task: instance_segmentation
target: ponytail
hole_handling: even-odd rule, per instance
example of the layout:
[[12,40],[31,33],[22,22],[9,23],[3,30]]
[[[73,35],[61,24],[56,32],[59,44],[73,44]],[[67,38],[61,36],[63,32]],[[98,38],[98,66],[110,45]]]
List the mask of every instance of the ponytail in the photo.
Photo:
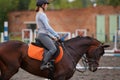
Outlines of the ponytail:
[[35,10],[37,13],[39,10],[39,6],[37,6]]
[[35,10],[37,13],[41,7],[43,10],[44,11],[45,11],[45,7],[44,9],[45,4],[40,5],[42,6],[37,6]]

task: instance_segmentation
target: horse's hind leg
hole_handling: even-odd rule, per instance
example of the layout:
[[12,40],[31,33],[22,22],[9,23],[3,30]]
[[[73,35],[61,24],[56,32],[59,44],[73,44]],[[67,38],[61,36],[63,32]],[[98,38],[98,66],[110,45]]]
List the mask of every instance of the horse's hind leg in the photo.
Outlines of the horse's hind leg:
[[14,74],[18,72],[19,66],[18,67],[16,66],[17,67],[13,66],[7,66],[2,63],[0,63],[1,67],[0,66],[1,70],[1,73],[0,80],[9,80]]
[[3,80],[1,75],[2,63],[0,60],[0,80]]
[[4,72],[2,72],[1,76],[1,80],[8,80],[16,73],[17,73],[18,70],[8,70]]
[[0,80],[2,80],[1,73],[1,69],[0,72]]
[[0,80],[9,80],[14,74],[18,72],[18,69],[6,68],[2,70],[1,73],[1,79]]

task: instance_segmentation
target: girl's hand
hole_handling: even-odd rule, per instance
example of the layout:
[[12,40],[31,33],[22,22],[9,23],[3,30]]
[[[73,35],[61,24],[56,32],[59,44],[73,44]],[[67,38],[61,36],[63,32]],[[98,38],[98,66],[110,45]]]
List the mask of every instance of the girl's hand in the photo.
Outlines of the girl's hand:
[[53,41],[54,40],[57,41],[61,39],[58,37],[54,37]]

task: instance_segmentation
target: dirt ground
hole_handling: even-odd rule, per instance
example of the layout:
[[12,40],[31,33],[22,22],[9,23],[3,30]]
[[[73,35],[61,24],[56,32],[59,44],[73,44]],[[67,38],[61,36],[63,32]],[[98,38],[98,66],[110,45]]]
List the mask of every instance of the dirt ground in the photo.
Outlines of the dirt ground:
[[[97,70],[97,71],[93,73],[94,72],[90,72],[88,69],[86,72],[82,73],[80,73],[76,71],[72,78],[69,80],[120,80],[120,69],[118,70],[103,69],[99,70]],[[102,57],[100,62],[100,66],[109,67],[107,66],[112,67],[120,67],[120,57],[109,57],[111,56],[107,57],[104,57],[106,56]],[[21,69],[20,69],[18,73],[13,76],[10,80],[45,80],[45,79],[32,75],[26,72]]]

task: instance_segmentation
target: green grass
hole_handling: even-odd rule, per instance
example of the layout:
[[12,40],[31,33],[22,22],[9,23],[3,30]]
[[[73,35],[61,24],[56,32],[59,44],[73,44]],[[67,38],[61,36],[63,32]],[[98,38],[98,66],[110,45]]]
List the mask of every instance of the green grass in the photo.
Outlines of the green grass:
[[22,38],[20,37],[12,37],[12,36],[8,39],[11,40],[18,40],[22,41]]

